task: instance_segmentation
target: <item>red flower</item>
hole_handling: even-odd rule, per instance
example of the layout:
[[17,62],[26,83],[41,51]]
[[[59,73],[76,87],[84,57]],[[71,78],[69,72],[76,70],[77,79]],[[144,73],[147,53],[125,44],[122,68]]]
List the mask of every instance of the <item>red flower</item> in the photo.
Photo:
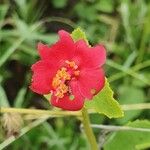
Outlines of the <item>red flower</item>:
[[52,93],[51,101],[50,99],[52,105],[67,110],[79,110],[83,107],[85,99],[92,99],[94,95],[98,93],[104,86],[105,79],[104,76],[104,72],[101,66],[105,63],[106,57],[106,53],[105,49],[102,45],[98,45],[94,47],[89,47],[85,41],[81,40],[74,42],[69,33],[62,30],[58,32],[60,40],[53,45],[49,47],[46,45],[39,43],[38,45],[38,49],[41,59],[41,60],[32,65],[33,76],[32,78],[31,89],[35,92],[41,94],[47,94]]

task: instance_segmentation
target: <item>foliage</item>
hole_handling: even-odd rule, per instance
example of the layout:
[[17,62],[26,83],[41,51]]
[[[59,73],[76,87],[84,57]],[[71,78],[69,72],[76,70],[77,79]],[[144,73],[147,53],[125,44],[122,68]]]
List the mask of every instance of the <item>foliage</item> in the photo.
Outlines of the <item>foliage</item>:
[[96,110],[96,112],[101,113],[109,117],[110,118],[114,118],[123,117],[124,115],[123,110],[122,112],[120,105],[119,107],[119,103],[113,98],[113,92],[110,87],[108,82],[106,78],[105,81],[105,85],[101,92],[95,96],[93,100],[86,103],[86,107],[88,108],[92,108]]
[[[120,149],[124,150],[128,150],[135,149],[135,150],[142,149],[146,149],[148,145],[149,142],[150,144],[150,134],[149,132],[139,131],[141,132],[133,131],[118,131],[113,133],[108,137],[107,141],[104,146],[104,150],[108,150],[113,149],[120,150]],[[135,120],[137,121],[127,123],[127,126],[134,127],[146,128],[150,128],[150,122],[146,120],[141,121],[139,120]],[[126,144],[126,143],[130,143],[131,144]]]
[[[50,107],[47,101],[43,101],[43,98],[38,95],[33,94],[28,88],[30,81],[30,66],[35,62],[37,58],[36,43],[40,41],[50,44],[56,41],[57,38],[55,33],[62,28],[72,32],[74,27],[80,26],[86,33],[91,45],[98,43],[102,43],[106,46],[108,55],[107,58],[107,63],[105,67],[107,78],[113,90],[115,91],[114,98],[119,100],[120,104],[144,103],[149,102],[149,95],[150,75],[149,71],[150,61],[150,46],[149,42],[150,36],[150,2],[146,0],[136,0],[132,1],[128,0],[117,0],[112,2],[111,0],[99,0],[71,1],[67,0],[55,1],[20,0],[10,1],[2,0],[0,3],[0,106],[6,106],[27,108],[34,107],[38,108],[49,109]],[[7,149],[14,149],[16,150],[22,148],[22,143],[26,143],[27,149],[38,149],[43,146],[47,149],[61,149],[57,143],[59,140],[62,149],[69,149],[73,150],[78,149],[88,149],[88,143],[78,128],[79,122],[72,118],[67,118],[63,119],[59,118],[55,119],[52,118],[32,130],[8,146]],[[136,119],[149,119],[150,112],[147,110],[135,110],[125,112],[125,118],[109,120],[104,116],[100,116],[100,120],[96,114],[91,115],[91,119],[94,123],[109,124],[125,124]],[[129,136],[136,140],[135,135],[133,135],[133,131],[121,131],[106,135],[106,140],[103,147],[108,150],[116,149],[124,142],[125,136],[129,141]],[[143,137],[143,133],[136,132],[137,137],[142,134],[142,138],[145,142],[138,145],[136,144],[137,149],[145,145],[149,148],[146,140],[147,136]],[[114,148],[106,146],[110,140],[113,142],[115,141]],[[0,142],[5,140],[6,136],[0,132]],[[130,148],[135,143],[127,142]],[[33,121],[26,120],[25,125],[29,124]],[[98,130],[94,130],[98,138],[98,136],[100,131]],[[138,127],[142,127],[144,123],[139,123]]]

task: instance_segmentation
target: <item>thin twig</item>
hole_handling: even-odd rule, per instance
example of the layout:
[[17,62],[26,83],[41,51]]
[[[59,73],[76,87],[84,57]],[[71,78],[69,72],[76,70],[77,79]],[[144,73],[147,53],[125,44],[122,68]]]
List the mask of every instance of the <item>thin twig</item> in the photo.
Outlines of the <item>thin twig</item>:
[[137,104],[129,104],[121,105],[121,106],[124,111],[133,110],[139,110],[146,109],[150,109],[150,103],[141,103]]
[[119,126],[107,125],[95,124],[91,124],[91,127],[96,128],[107,130],[112,131],[128,130],[137,131],[146,132],[150,132],[150,129],[148,128],[137,128],[125,126]]
[[88,113],[86,109],[86,108],[83,107],[82,112],[82,121],[84,128],[85,133],[90,144],[91,148],[91,150],[98,150],[98,147],[96,139],[92,129],[90,125],[90,121]]
[[32,109],[16,108],[5,108],[1,107],[0,109],[0,113],[8,113],[8,112],[12,113],[16,112],[15,113],[25,114],[29,114],[44,115],[59,116],[81,116],[81,112],[79,111],[59,111],[55,110],[53,111],[38,109]]
[[[52,111],[48,110],[36,109],[32,109],[16,108],[7,108],[1,107],[0,109],[0,113],[14,113],[12,112],[23,114],[30,114],[35,115],[33,114],[39,115],[43,115],[58,116],[62,117],[65,116],[79,116],[80,118],[81,114],[81,111],[68,111],[54,110]],[[135,110],[139,110],[150,109],[150,103],[140,103],[138,104],[129,104],[121,105],[121,106],[124,111]],[[95,110],[91,109],[87,111],[89,112],[87,113],[98,113]]]

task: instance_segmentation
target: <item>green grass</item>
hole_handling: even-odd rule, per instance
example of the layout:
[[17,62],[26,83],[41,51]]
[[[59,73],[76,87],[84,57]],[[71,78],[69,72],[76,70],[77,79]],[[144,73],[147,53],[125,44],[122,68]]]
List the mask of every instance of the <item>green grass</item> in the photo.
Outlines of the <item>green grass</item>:
[[[8,1],[4,0],[3,2],[0,2],[0,106],[6,106],[28,108],[34,107],[37,108],[50,109],[51,107],[44,98],[31,92],[28,87],[30,83],[31,73],[30,67],[38,58],[36,47],[36,44],[40,41],[44,43],[51,44],[57,40],[57,30],[62,29],[72,32],[74,28],[79,26],[84,30],[91,45],[98,43],[104,44],[107,50],[107,62],[105,66],[106,74],[111,85],[115,92],[115,98],[118,99],[121,104],[144,103],[149,102],[150,68],[150,40],[150,2],[147,0],[136,0],[132,1],[128,0],[117,0],[112,2],[111,0],[104,0],[70,1],[68,0],[39,2],[38,0],[34,0],[30,1],[26,0],[20,0]],[[26,146],[24,149],[36,150],[41,148],[48,149],[80,150],[89,149],[89,146],[85,136],[83,134],[80,129],[80,122],[74,118],[49,118],[47,122],[40,119],[33,122],[29,119],[25,121],[23,130],[24,135],[10,143],[6,140],[6,136],[4,132],[0,132],[0,142],[6,141],[7,149],[18,150],[22,148],[22,143]],[[148,109],[144,111],[139,110],[135,111],[128,111],[123,119],[110,120],[103,116],[95,116],[101,118],[95,120],[94,115],[91,115],[91,119],[94,123],[122,125],[137,119],[149,119],[150,113]],[[101,140],[105,137],[106,140],[104,149],[106,148],[110,135],[105,134],[102,132]],[[36,127],[26,133],[25,131],[29,128],[28,123]],[[100,130],[94,130],[98,139]],[[143,145],[147,143],[141,143],[138,148]]]

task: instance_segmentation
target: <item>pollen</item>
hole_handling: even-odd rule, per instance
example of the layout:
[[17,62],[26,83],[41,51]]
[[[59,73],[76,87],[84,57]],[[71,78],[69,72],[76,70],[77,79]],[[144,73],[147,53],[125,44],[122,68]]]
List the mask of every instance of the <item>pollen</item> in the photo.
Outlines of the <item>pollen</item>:
[[52,81],[52,85],[55,90],[55,96],[57,96],[59,98],[63,98],[65,93],[67,93],[69,89],[69,87],[65,84],[65,80],[66,81],[71,79],[71,75],[68,73],[66,68],[64,67],[63,67],[57,71],[56,75],[53,79]]
[[65,62],[70,66],[68,67],[74,68],[72,69],[77,69],[78,67],[74,61],[70,61],[66,60]]
[[80,72],[79,70],[75,71],[74,70],[74,75],[77,76],[79,76]]
[[61,84],[61,81],[59,77],[56,76],[53,78],[52,85],[55,89],[56,88]]
[[63,67],[62,69],[61,67],[61,69],[57,71],[56,76],[53,78],[52,85],[55,89],[56,88],[63,82],[61,81],[70,80],[71,79],[71,75],[67,72],[67,69]]
[[74,61],[69,61],[67,60],[65,61],[68,66],[67,67],[63,67],[61,68],[57,71],[55,76],[53,77],[52,84],[54,94],[58,99],[63,98],[65,94],[67,94],[71,95],[73,93],[69,92],[71,91],[70,87],[69,83],[70,84],[69,82],[77,76],[79,76],[80,72],[77,68],[78,68],[78,67]]
[[60,78],[63,78],[65,80],[70,80],[71,76],[70,75],[67,71],[67,69],[63,67],[63,69],[62,67],[60,71],[59,69],[56,75],[57,76]]
[[59,98],[63,98],[65,93],[67,93],[69,89],[69,88],[66,84],[62,83],[61,83],[59,87],[57,89],[55,95],[56,96]]

